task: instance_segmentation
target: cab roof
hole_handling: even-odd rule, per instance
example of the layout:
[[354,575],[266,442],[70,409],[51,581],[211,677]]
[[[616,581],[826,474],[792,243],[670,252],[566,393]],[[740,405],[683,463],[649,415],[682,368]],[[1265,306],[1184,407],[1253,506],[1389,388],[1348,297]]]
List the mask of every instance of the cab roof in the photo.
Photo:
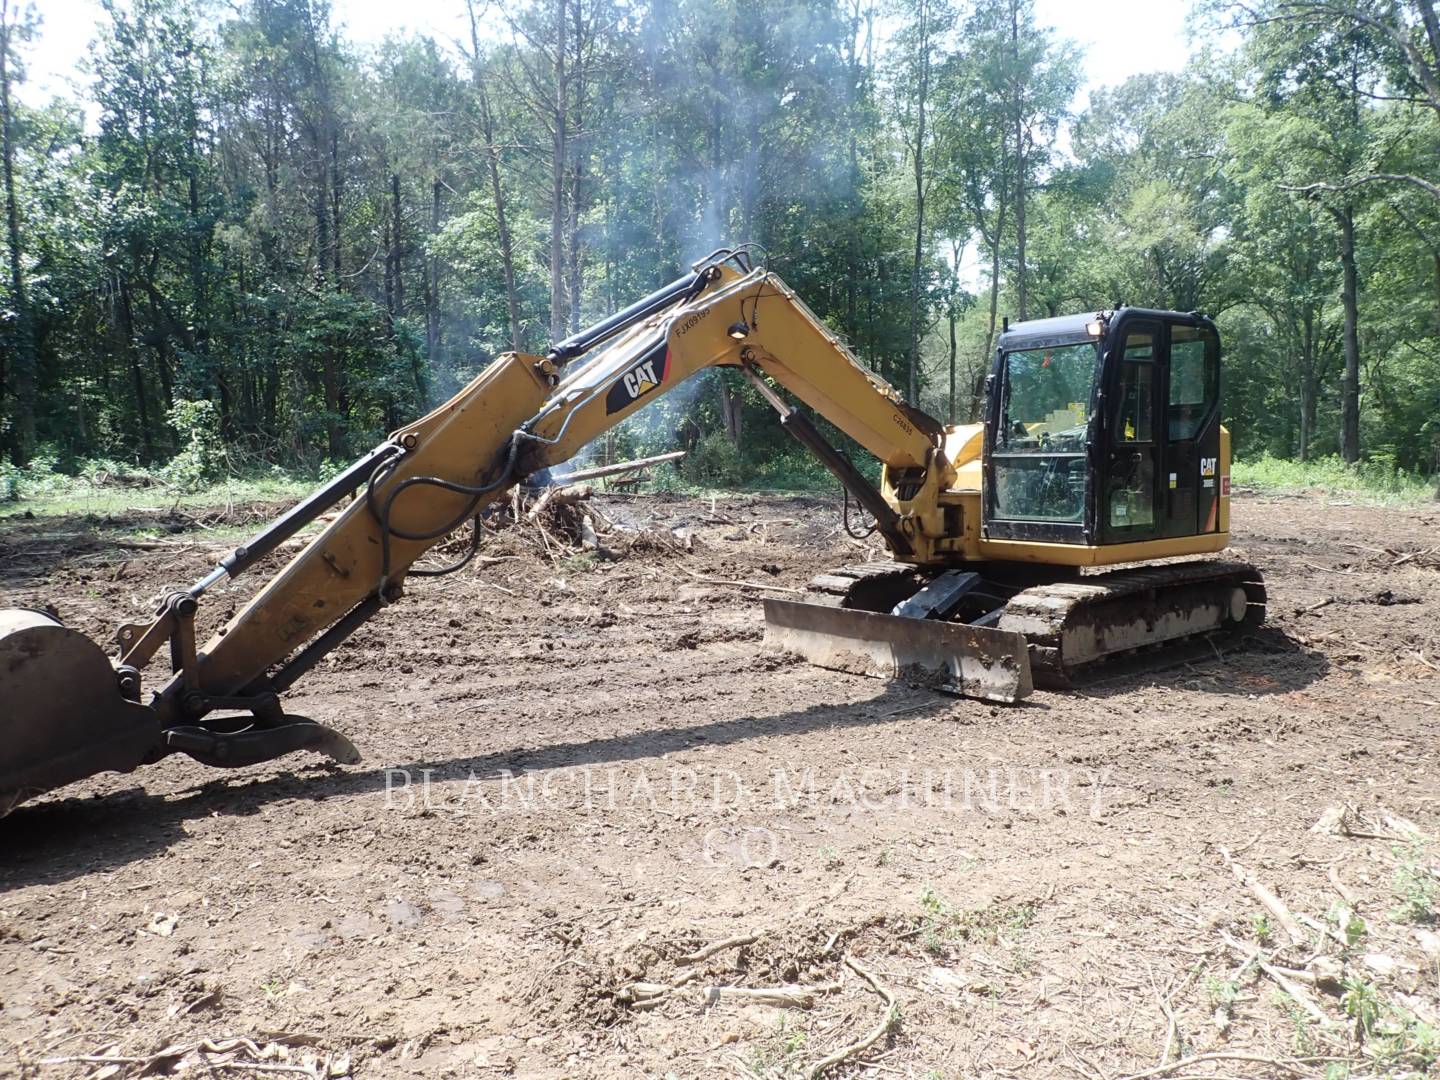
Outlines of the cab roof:
[[1101,309],[1075,314],[1013,323],[998,337],[997,348],[1003,351],[1024,345],[1032,347],[1080,341],[1092,338],[1086,326],[1099,318],[1112,327],[1118,318],[1153,318],[1165,321],[1193,325],[1210,321],[1198,312],[1185,312],[1125,306],[1118,309]]
[[1111,311],[1090,312],[1012,323],[998,340],[998,348],[1005,350],[1024,344],[1040,345],[1071,341],[1091,339],[1087,326],[1099,316],[1108,321],[1115,313]]

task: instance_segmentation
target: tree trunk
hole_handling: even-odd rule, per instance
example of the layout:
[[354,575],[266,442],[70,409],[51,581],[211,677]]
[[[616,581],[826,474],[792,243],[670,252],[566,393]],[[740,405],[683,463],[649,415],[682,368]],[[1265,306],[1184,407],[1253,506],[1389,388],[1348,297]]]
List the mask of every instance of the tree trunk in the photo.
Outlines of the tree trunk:
[[[0,141],[3,145],[3,174],[6,202],[7,247],[10,266],[11,303],[15,314],[13,364],[15,407],[12,453],[14,462],[21,466],[27,465],[35,447],[36,360],[30,313],[25,287],[19,214],[14,171],[14,129],[11,93],[10,60],[12,29],[8,0],[0,0]],[[6,376],[4,358],[0,355],[0,417],[3,413]]]
[[565,183],[568,160],[567,127],[568,96],[566,58],[567,37],[566,0],[556,0],[556,40],[554,58],[554,90],[552,122],[552,176],[550,242],[550,304],[551,340],[556,343],[564,339],[568,322],[566,306]]
[[391,228],[392,300],[393,305],[391,311],[392,320],[403,318],[405,306],[405,294],[403,270],[403,256],[404,242],[402,228],[402,207],[400,178],[398,173],[392,173],[390,180],[392,229]]
[[569,333],[574,334],[580,332],[581,298],[583,283],[583,267],[581,257],[581,243],[579,219],[583,180],[583,165],[577,160],[571,172],[569,187],[568,207],[567,295],[569,319]]
[[[473,0],[469,0],[467,5],[470,21],[474,81],[482,133],[485,140],[485,156],[495,212],[505,286],[511,348],[518,352],[522,348],[513,243],[507,220],[507,200],[499,168],[500,158],[495,136],[495,122],[482,72],[477,18]],[[438,183],[437,179],[435,219],[438,229]]]
[[331,230],[333,285],[339,289],[343,276],[342,251],[342,202],[343,178],[339,160],[338,133],[332,118],[330,138],[330,172]]
[[1027,317],[1026,216],[1024,94],[1024,81],[1020,70],[1018,0],[1011,0],[1012,42],[1012,54],[1014,87],[1013,114],[1015,149],[1015,215],[1016,237],[1016,316],[1019,321]]
[[[438,363],[441,340],[439,298],[440,259],[432,252],[426,262],[425,299],[426,333],[426,355],[432,365]],[[442,182],[437,176],[432,182],[431,213],[429,230],[432,243],[440,228]]]
[[957,315],[953,295],[948,313],[949,344],[948,367],[949,373],[948,406],[947,412],[948,422],[953,425],[956,421],[956,405],[957,353],[956,327]]
[[948,340],[949,350],[948,359],[949,381],[948,406],[948,424],[956,424],[957,384],[957,328],[959,292],[959,264],[963,248],[959,242],[952,240],[952,277],[948,309]]
[[129,364],[136,400],[136,411],[139,427],[142,460],[149,462],[155,458],[154,435],[150,418],[144,374],[135,344],[134,317],[128,289],[123,279],[119,279],[115,298],[117,321],[120,340],[118,344]]
[[1360,454],[1359,410],[1359,386],[1360,354],[1358,338],[1358,275],[1355,247],[1354,207],[1347,205],[1336,212],[1341,228],[1341,260],[1343,273],[1342,300],[1344,315],[1344,330],[1343,335],[1345,368],[1341,388],[1341,416],[1340,455],[1348,463],[1358,462]]
[[1300,406],[1300,427],[1298,457],[1302,462],[1309,460],[1316,425],[1319,391],[1318,373],[1319,369],[1318,345],[1314,312],[1306,311],[1303,320],[1301,351]]
[[723,372],[717,372],[716,380],[719,391],[719,403],[726,436],[732,445],[739,447],[742,434],[742,397],[729,383]]
[[1300,429],[1298,451],[1298,459],[1303,462],[1310,460],[1310,450],[1313,440],[1317,414],[1318,385],[1313,372],[1307,371],[1302,373],[1300,389]]
[[324,404],[327,453],[332,459],[341,460],[344,456],[342,414],[345,404],[341,387],[340,362],[337,348],[327,346],[322,353],[322,387]]
[[1433,277],[1433,282],[1435,289],[1435,298],[1437,302],[1436,316],[1437,318],[1437,329],[1440,329],[1440,252],[1436,252],[1432,255]]
[[923,252],[925,209],[925,171],[926,108],[929,84],[930,63],[929,16],[928,0],[920,0],[919,81],[916,104],[917,112],[916,139],[913,147],[914,159],[915,211],[916,217],[912,271],[907,400],[912,405],[918,404],[921,324],[921,276]]
[[[1003,229],[998,224],[991,245],[991,277],[987,328],[985,338],[985,344],[982,356],[982,372],[987,369],[995,339],[998,311],[998,301],[1000,274],[1000,251]],[[978,383],[973,395],[972,412],[979,407],[980,390]]]

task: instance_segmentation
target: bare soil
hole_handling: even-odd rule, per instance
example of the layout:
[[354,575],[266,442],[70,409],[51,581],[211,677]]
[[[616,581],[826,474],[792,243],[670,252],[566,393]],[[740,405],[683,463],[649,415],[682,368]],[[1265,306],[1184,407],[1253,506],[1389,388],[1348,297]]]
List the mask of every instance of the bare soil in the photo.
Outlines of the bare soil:
[[[761,651],[763,591],[718,580],[798,590],[813,573],[880,553],[844,537],[835,505],[815,499],[605,497],[611,520],[693,532],[694,553],[635,550],[612,562],[558,553],[519,537],[484,548],[496,561],[445,579],[420,581],[289,694],[288,708],[346,732],[366,761],[344,769],[305,755],[223,774],[178,756],[128,775],[100,776],[21,807],[0,824],[0,1074],[41,1076],[268,1075],[607,1077],[793,1076],[883,1027],[873,1046],[824,1075],[1118,1078],[1158,1067],[1175,1075],[1320,1076],[1334,1060],[1357,1076],[1426,1071],[1425,1023],[1440,1054],[1440,941],[1433,926],[1440,799],[1440,513],[1252,495],[1235,499],[1235,555],[1263,567],[1271,594],[1267,628],[1223,655],[1000,707],[817,669]],[[103,641],[165,588],[197,579],[224,548],[201,525],[131,517],[8,523],[0,533],[0,607],[53,604],[65,621]],[[1306,934],[1295,944],[1226,860],[1278,895]],[[203,604],[212,623],[249,595],[259,577],[215,590]],[[1273,965],[1312,976],[1289,991],[1248,959],[1255,948]],[[795,1007],[724,991],[788,987]],[[704,945],[750,938],[688,963]],[[893,1011],[857,968],[895,997]],[[1328,962],[1343,982],[1312,978]]]

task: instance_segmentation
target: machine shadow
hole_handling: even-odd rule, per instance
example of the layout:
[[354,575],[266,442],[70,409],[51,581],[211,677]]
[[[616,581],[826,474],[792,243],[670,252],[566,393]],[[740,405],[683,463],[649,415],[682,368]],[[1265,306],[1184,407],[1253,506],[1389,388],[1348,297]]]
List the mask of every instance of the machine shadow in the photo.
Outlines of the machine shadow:
[[500,750],[475,756],[397,764],[382,768],[345,770],[327,763],[264,779],[222,776],[173,795],[150,794],[138,787],[95,798],[71,798],[23,805],[0,821],[0,893],[28,884],[54,884],[158,856],[185,836],[184,822],[209,816],[249,816],[275,801],[290,799],[313,801],[384,792],[401,769],[418,780],[426,769],[434,779],[480,777],[651,759],[698,744],[725,746],[760,737],[886,724],[963,710],[992,708],[983,702],[948,697],[892,682],[873,698],[852,704],[811,706],[789,712],[606,736],[533,748]]
[[1304,646],[1277,627],[1266,625],[1227,644],[1214,646],[1203,640],[1186,646],[1160,667],[1146,666],[1146,656],[1140,657],[1138,670],[1126,670],[1123,662],[1109,662],[1094,678],[1077,682],[1074,688],[1091,698],[1109,698],[1133,691],[1141,683],[1180,686],[1193,690],[1248,698],[1290,693],[1308,687],[1326,676],[1332,667],[1326,654]]

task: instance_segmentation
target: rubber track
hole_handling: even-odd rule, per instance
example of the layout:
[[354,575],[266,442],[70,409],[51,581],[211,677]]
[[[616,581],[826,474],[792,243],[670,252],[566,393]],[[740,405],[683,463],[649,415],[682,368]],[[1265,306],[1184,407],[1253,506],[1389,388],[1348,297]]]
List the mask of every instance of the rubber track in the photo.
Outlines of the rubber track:
[[[1163,605],[1167,593],[1177,600],[1184,595],[1203,595],[1208,585],[1227,590],[1237,586],[1245,590],[1250,607],[1243,623],[1217,626],[1189,635],[1194,640],[1215,632],[1244,633],[1259,625],[1264,617],[1266,594],[1261,573],[1249,564],[1234,561],[1206,560],[1122,569],[1022,590],[1009,599],[998,627],[1023,632],[1030,645],[1031,670],[1037,684],[1058,687],[1072,686],[1079,675],[1117,655],[1136,653],[1135,647],[1097,657],[1078,667],[1067,668],[1062,659],[1062,639],[1067,628],[1073,628],[1087,613],[1108,604],[1117,604],[1117,613],[1132,620],[1136,615],[1134,602],[1142,599],[1148,605]],[[843,566],[812,578],[808,588],[811,601],[826,606],[840,606],[859,589],[903,587],[908,580],[917,590],[923,583],[922,571],[886,560]],[[1174,645],[1186,639],[1170,639],[1152,644]],[[1155,657],[1158,664],[1164,665],[1164,657]]]
[[[1024,590],[1011,599],[999,624],[1001,628],[1022,631],[1029,642],[1032,673],[1038,685],[1069,686],[1082,672],[1114,656],[1136,653],[1136,646],[1090,659],[1081,666],[1067,668],[1063,661],[1062,643],[1064,634],[1089,612],[1104,617],[1100,607],[1115,604],[1117,616],[1134,619],[1136,601],[1163,605],[1167,593],[1176,598],[1205,592],[1210,586],[1227,591],[1237,586],[1245,590],[1250,605],[1246,617],[1240,624],[1223,624],[1195,632],[1191,637],[1213,632],[1245,633],[1259,625],[1264,619],[1266,595],[1262,574],[1252,565],[1238,562],[1205,560],[1119,570]],[[1143,644],[1171,645],[1185,639],[1175,639]]]

